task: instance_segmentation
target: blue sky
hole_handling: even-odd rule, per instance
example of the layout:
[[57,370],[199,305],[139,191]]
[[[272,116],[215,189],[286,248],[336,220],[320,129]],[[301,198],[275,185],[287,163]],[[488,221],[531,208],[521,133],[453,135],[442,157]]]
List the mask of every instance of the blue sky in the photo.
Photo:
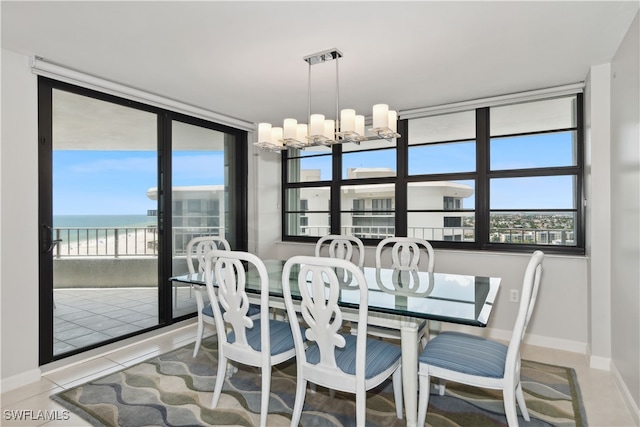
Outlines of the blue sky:
[[[157,186],[157,153],[148,151],[107,151],[89,150],[85,151],[67,150],[54,151],[53,159],[54,215],[84,215],[135,214],[146,215],[148,209],[157,209],[156,201],[149,199],[146,194],[148,189]],[[192,185],[221,184],[224,179],[224,160],[221,152],[184,152],[174,153],[173,166],[174,186]]]
[[[146,214],[148,209],[157,209],[156,202],[146,196],[147,189],[157,186],[157,156],[155,152],[138,151],[54,150],[54,215],[125,214]],[[492,169],[543,167],[573,164],[573,146],[570,132],[558,134],[513,138],[505,138],[492,141],[491,165]],[[491,207],[495,209],[544,208],[572,208],[573,181],[568,177],[543,177],[539,178],[495,180],[491,186]],[[442,144],[410,148],[409,165],[411,174],[463,172],[475,170],[475,143]],[[223,184],[224,179],[224,161],[222,152],[183,151],[173,153],[173,181],[175,186]],[[355,152],[345,155],[343,161],[343,175],[348,168],[363,167],[383,167],[395,169],[395,155],[393,149],[367,153]],[[322,179],[330,179],[330,156],[304,158],[301,167],[320,169]],[[464,203],[465,208],[473,208],[473,198]]]

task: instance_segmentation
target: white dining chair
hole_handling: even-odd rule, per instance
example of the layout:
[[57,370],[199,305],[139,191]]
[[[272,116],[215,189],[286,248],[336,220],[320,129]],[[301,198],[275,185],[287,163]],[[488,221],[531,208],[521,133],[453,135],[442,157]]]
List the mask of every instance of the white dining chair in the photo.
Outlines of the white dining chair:
[[[390,267],[401,272],[414,272],[420,270],[421,266],[423,270],[429,273],[433,273],[435,266],[435,257],[433,247],[427,240],[419,238],[403,237],[389,237],[380,241],[376,248],[375,258],[376,268],[383,268],[385,261],[390,262]],[[423,320],[418,327],[418,337],[423,348],[426,345],[429,335],[430,328],[435,332],[440,330],[440,322]],[[400,339],[400,335],[399,331],[394,329],[381,327],[374,327],[369,330],[370,335],[383,338],[396,339]],[[426,262],[420,260],[426,255],[427,259]]]
[[[267,270],[262,260],[253,254],[245,252],[212,250],[206,254],[205,276],[206,287],[214,315],[218,339],[218,366],[211,407],[216,409],[225,379],[225,371],[229,360],[261,368],[261,405],[260,426],[266,426],[270,397],[271,367],[295,357],[296,352],[290,323],[269,318],[269,279]],[[248,268],[256,268],[260,284],[260,319],[249,318],[249,302],[245,286],[247,275],[243,263],[247,263]],[[215,293],[214,282],[218,288]]]
[[[297,426],[300,421],[306,393],[307,382],[332,389],[356,394],[356,425],[365,426],[366,392],[392,376],[397,418],[402,419],[402,394],[401,351],[398,345],[367,337],[368,289],[363,272],[358,266],[344,259],[325,257],[293,256],[285,264],[282,275],[282,285],[287,313],[292,320],[297,315],[291,292],[292,281],[300,293],[299,309],[302,317],[308,328],[303,332],[295,323],[291,326],[295,343],[297,370],[296,395],[291,422],[291,426]],[[361,326],[357,335],[341,332],[343,325],[343,316],[338,301],[342,288],[335,270],[347,270],[358,285],[359,303],[358,321]],[[291,277],[292,271],[298,271],[296,277]]]
[[361,239],[351,235],[330,235],[332,234],[321,237],[316,243],[315,250],[315,256],[320,257],[323,253],[327,253],[329,257],[349,260],[360,267],[364,267],[365,253],[365,247]]
[[431,376],[477,387],[502,390],[506,416],[509,427],[518,426],[516,400],[525,421],[530,420],[523,393],[520,378],[520,368],[521,364],[520,349],[521,343],[536,302],[542,271],[543,252],[535,251],[529,260],[524,276],[521,293],[521,299],[511,338],[508,345],[478,336],[456,332],[443,332],[428,342],[418,359],[419,373],[419,402],[418,425],[424,425],[428,406]]
[[[199,273],[203,272],[205,267],[205,257],[208,252],[214,249],[231,251],[229,242],[221,236],[205,236],[191,239],[187,244],[186,249],[188,270],[190,274]],[[197,311],[197,324],[196,341],[193,354],[194,359],[197,355],[203,338],[205,324],[214,325],[214,316],[210,303],[205,306],[204,301],[203,291],[200,286],[195,286],[194,289],[196,299]],[[259,318],[259,306],[250,305],[249,316],[255,318]]]
[[[327,256],[333,258],[345,259],[352,262],[360,267],[364,267],[365,255],[365,246],[361,239],[355,236],[349,235],[337,235],[332,234],[323,236],[316,241],[315,252],[315,257]],[[343,271],[341,278],[347,287],[351,280],[347,271]],[[354,323],[352,327],[356,328]]]

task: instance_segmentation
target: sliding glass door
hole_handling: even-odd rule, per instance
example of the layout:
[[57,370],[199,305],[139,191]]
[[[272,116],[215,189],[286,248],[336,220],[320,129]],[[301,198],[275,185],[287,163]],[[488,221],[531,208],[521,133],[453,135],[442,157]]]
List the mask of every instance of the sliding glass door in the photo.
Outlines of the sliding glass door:
[[[171,120],[172,154],[171,158],[172,180],[171,202],[172,256],[172,276],[188,273],[185,250],[188,242],[193,238],[207,236],[218,236],[226,239],[234,250],[247,249],[241,232],[241,218],[237,214],[238,210],[237,206],[242,194],[241,183],[233,177],[239,166],[235,155],[239,137],[233,134],[214,129],[207,123],[192,119],[188,122],[177,120]],[[174,281],[173,298],[173,316],[178,317],[194,312],[196,307],[194,292],[190,287]]]
[[50,193],[43,200],[50,199],[51,217],[41,220],[42,254],[51,264],[53,343],[53,357],[72,352],[158,325],[158,289],[157,216],[149,214],[158,211],[157,201],[150,199],[147,194],[148,189],[156,185],[158,173],[158,114],[59,89],[54,89],[50,92],[52,112],[50,158]]
[[41,77],[39,81],[39,149],[40,315],[40,360],[42,364],[195,316],[197,299],[191,289],[174,287],[168,277],[186,270],[185,247],[190,238],[203,235],[225,236],[234,249],[246,249],[246,132]]

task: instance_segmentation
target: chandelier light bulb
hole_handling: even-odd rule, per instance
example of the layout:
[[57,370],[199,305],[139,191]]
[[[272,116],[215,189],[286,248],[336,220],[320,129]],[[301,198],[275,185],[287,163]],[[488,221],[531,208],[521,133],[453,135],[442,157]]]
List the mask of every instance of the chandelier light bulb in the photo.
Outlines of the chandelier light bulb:
[[355,119],[355,128],[354,126],[355,131],[358,135],[363,136],[365,135],[365,119],[364,115],[356,115],[354,121]]
[[295,119],[288,118],[284,120],[284,122],[283,135],[285,140],[290,139],[296,139],[297,127],[297,120]]
[[397,132],[397,121],[398,117],[397,115],[397,111],[393,110],[389,110],[388,113],[388,127],[393,133]]
[[283,141],[282,143],[283,135],[283,128],[281,127],[273,127],[271,130],[271,143],[277,146],[283,146]]
[[271,143],[271,133],[272,125],[269,123],[259,123],[258,128],[258,141],[264,143]]
[[354,109],[344,109],[341,111],[340,122],[340,132],[351,132],[355,131],[355,121],[356,115]]
[[335,138],[335,121],[333,120],[325,120],[324,123],[324,130],[323,135],[329,140],[334,140]]
[[321,114],[312,114],[310,117],[309,132],[309,136],[318,136],[324,134],[324,126],[325,116]]
[[377,104],[373,106],[373,129],[384,128],[388,128],[389,112],[387,104]]
[[307,124],[297,124],[296,135],[296,139],[297,141],[305,143],[307,140],[308,132],[308,128]]

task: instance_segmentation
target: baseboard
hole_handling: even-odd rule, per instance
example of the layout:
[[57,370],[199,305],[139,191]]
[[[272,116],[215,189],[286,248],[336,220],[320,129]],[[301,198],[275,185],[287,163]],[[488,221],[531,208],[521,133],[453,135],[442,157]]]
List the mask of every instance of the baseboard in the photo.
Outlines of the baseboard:
[[589,364],[590,368],[603,370],[610,371],[612,363],[610,358],[595,356],[591,355],[589,358]]
[[192,318],[181,322],[154,330],[110,344],[53,362],[49,364],[40,366],[44,376],[62,370],[67,369],[94,359],[107,356],[111,353],[122,350],[152,340],[156,339],[165,335],[174,333],[183,329],[196,327],[196,318]]
[[37,368],[26,372],[21,373],[17,375],[0,380],[0,391],[3,393],[8,392],[37,381],[41,379],[42,374],[41,369]]
[[616,367],[612,361],[611,366],[611,371],[613,375],[614,382],[618,388],[622,396],[622,398],[632,417],[636,426],[640,426],[640,409],[637,404],[634,400],[628,388],[619,372]]
[[[586,354],[587,350],[587,344],[585,343],[549,337],[532,334],[525,334],[523,342],[526,344],[553,349],[582,354]],[[492,328],[479,328],[470,326],[447,324],[447,327],[443,322],[443,329],[460,331],[476,335],[481,335],[489,338],[507,342],[511,339],[512,331]]]

